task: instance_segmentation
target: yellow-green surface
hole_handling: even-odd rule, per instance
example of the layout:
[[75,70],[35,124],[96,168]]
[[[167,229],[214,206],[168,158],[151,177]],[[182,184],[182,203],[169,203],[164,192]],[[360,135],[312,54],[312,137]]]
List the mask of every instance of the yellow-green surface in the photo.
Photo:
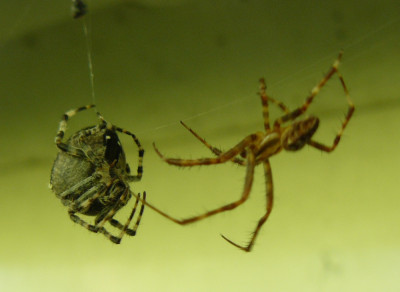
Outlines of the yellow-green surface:
[[[261,107],[257,94],[259,77],[265,76],[269,93],[292,108],[301,103],[309,91],[327,70],[341,48],[345,50],[341,69],[357,109],[338,149],[329,155],[308,147],[297,153],[283,153],[271,159],[276,200],[272,215],[263,229],[252,252],[244,254],[221,239],[221,233],[238,242],[246,242],[263,210],[265,189],[261,167],[257,168],[253,190],[248,202],[236,210],[184,227],[174,225],[147,208],[136,238],[127,237],[117,246],[75,224],[68,218],[67,211],[47,187],[52,163],[57,153],[53,141],[61,114],[68,109],[91,103],[85,42],[81,22],[72,20],[69,15],[69,1],[53,1],[46,3],[3,1],[0,5],[2,19],[0,45],[0,219],[1,225],[0,258],[0,291],[399,291],[400,249],[399,176],[400,154],[400,5],[392,1],[314,1],[216,1],[100,1],[87,20],[91,28],[96,96],[99,109],[108,120],[137,134],[146,149],[143,181],[131,185],[135,192],[147,191],[149,201],[177,217],[194,215],[239,198],[243,187],[244,168],[231,164],[184,169],[166,165],[154,153],[151,144],[154,140],[162,152],[169,156],[194,158],[208,156],[207,150],[177,123],[182,119],[214,145],[227,149],[251,132],[262,130]],[[340,125],[347,105],[339,83],[334,77],[322,91],[310,111],[322,119],[317,139],[329,143]],[[94,114],[90,113],[74,119],[69,133],[96,122]],[[123,138],[123,143],[131,165],[136,163],[136,149],[130,140]],[[124,221],[133,203],[117,216]],[[271,110],[274,118],[280,113],[276,110]]]

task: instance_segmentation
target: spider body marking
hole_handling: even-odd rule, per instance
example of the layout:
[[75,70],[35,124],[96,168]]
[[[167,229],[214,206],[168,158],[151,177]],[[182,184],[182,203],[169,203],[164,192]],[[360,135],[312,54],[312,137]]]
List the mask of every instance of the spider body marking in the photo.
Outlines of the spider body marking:
[[[63,204],[68,207],[68,212],[72,221],[82,226],[90,231],[103,233],[113,243],[119,244],[124,234],[135,235],[144,210],[144,205],[142,204],[137,221],[133,229],[128,228],[130,223],[135,214],[140,199],[140,194],[136,195],[137,199],[134,207],[129,217],[124,225],[112,218],[120,209],[126,205],[132,196],[132,193],[129,186],[129,182],[138,181],[142,178],[142,163],[144,151],[135,135],[125,130],[106,122],[102,116],[98,114],[100,121],[98,125],[85,128],[75,133],[64,143],[62,140],[65,134],[68,120],[79,112],[92,108],[95,105],[88,105],[67,112],[63,115],[55,141],[56,145],[60,150],[53,164],[50,181],[50,187]],[[131,175],[129,166],[126,161],[126,157],[118,137],[117,132],[123,133],[131,136],[139,149],[139,158],[137,175]],[[104,226],[106,222],[121,230],[119,236],[112,235]],[[86,222],[75,214],[81,214],[89,216],[95,216],[93,225]],[[146,195],[144,192],[143,201],[145,202]]]
[[[241,197],[234,201],[200,215],[178,220],[147,202],[145,204],[166,218],[181,225],[192,223],[225,211],[232,210],[244,203],[248,199],[252,186],[255,166],[263,163],[266,189],[266,205],[264,215],[260,218],[248,243],[242,246],[221,235],[226,240],[233,245],[244,251],[249,252],[252,248],[259,232],[271,213],[273,205],[273,184],[271,166],[269,158],[283,150],[290,151],[297,151],[307,145],[326,152],[332,152],[340,142],[343,132],[351,118],[355,109],[342,76],[337,70],[342,56],[341,52],[329,71],[313,89],[302,105],[292,111],[282,103],[267,95],[265,80],[260,78],[260,96],[263,110],[264,132],[257,132],[247,136],[237,144],[227,151],[223,151],[211,145],[185,124],[180,123],[188,130],[216,156],[211,158],[187,159],[167,158],[153,145],[158,155],[169,164],[184,167],[189,167],[200,165],[222,164],[229,161],[246,167],[246,171],[244,187]],[[299,119],[306,111],[323,86],[336,72],[347,98],[348,109],[343,122],[331,145],[326,145],[311,139],[319,126],[319,118],[311,116],[303,119]],[[269,102],[276,104],[285,114],[275,120],[271,129],[269,117]]]

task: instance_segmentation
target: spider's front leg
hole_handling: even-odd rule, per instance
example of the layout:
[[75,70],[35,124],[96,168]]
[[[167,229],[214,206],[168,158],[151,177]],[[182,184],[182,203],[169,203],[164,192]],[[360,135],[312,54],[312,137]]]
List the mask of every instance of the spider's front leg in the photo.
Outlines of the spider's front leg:
[[332,65],[330,70],[328,72],[312,90],[310,95],[306,99],[303,105],[279,118],[274,122],[274,128],[279,128],[281,124],[285,123],[285,122],[294,120],[305,112],[323,87],[331,78],[335,73],[338,73],[340,79],[343,85],[344,84],[340,74],[338,72],[338,68],[344,51],[340,51],[339,55]]
[[341,127],[334,139],[332,145],[330,146],[311,140],[308,143],[309,145],[326,152],[330,152],[334,150],[336,148],[340,141],[343,133],[355,110],[355,107],[353,103],[350,98],[349,92],[342,76],[338,71],[337,75],[338,74],[340,81],[345,92],[348,104],[348,109]]
[[96,105],[92,104],[90,105],[82,106],[82,107],[68,111],[62,116],[62,120],[60,122],[58,131],[55,138],[55,142],[57,147],[62,151],[67,152],[72,155],[81,157],[85,157],[84,153],[81,150],[77,149],[70,149],[68,145],[62,142],[62,140],[65,134],[67,127],[67,123],[70,118],[74,116],[78,113],[85,110],[95,107],[95,106]]
[[131,176],[132,181],[140,181],[142,177],[143,173],[143,164],[144,150],[139,140],[136,136],[136,135],[124,129],[117,127],[115,127],[116,130],[124,134],[131,136],[137,146],[139,150],[138,153],[138,160],[137,175],[135,176]]

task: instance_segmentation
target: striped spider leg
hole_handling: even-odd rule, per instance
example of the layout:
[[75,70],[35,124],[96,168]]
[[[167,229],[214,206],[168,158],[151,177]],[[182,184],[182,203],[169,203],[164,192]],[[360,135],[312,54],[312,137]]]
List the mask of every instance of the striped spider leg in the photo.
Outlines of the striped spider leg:
[[[200,165],[222,164],[229,161],[246,167],[246,172],[243,192],[239,199],[202,214],[184,219],[177,219],[160,210],[147,202],[145,204],[152,209],[173,222],[184,225],[198,221],[219,213],[234,209],[244,203],[248,198],[252,187],[255,167],[259,164],[263,164],[266,188],[266,206],[265,213],[259,220],[248,244],[243,246],[234,242],[222,235],[223,238],[233,245],[244,251],[249,252],[252,248],[259,232],[271,213],[273,205],[273,184],[271,166],[269,158],[283,150],[290,151],[298,151],[307,144],[322,151],[331,152],[336,148],[347,125],[354,111],[354,106],[349,96],[348,90],[342,77],[338,71],[338,67],[342,56],[341,52],[329,71],[313,89],[302,105],[291,111],[282,103],[268,96],[264,79],[260,79],[260,89],[259,93],[262,103],[264,127],[265,132],[257,132],[249,135],[229,150],[224,151],[212,146],[181,121],[183,126],[187,129],[217,157],[210,158],[188,159],[167,158],[153,145],[158,155],[169,164],[184,167],[189,167]],[[319,92],[335,73],[337,74],[345,93],[348,104],[348,110],[340,129],[330,146],[314,141],[312,137],[318,128],[319,121],[317,117],[312,116],[296,120],[305,113],[312,102]],[[275,103],[285,114],[273,122],[273,126],[270,125],[269,110],[269,102]]]

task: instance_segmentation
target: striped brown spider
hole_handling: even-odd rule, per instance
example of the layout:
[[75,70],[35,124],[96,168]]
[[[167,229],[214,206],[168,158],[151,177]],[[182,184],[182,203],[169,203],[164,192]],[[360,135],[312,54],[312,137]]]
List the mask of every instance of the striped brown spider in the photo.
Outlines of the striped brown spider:
[[[233,245],[245,251],[249,252],[252,248],[259,232],[271,213],[273,205],[273,185],[271,167],[269,158],[279,153],[283,150],[290,151],[298,151],[307,144],[325,152],[331,152],[338,146],[342,135],[355,109],[342,76],[337,70],[342,56],[341,52],[329,71],[313,89],[302,105],[291,111],[282,103],[268,96],[264,79],[260,79],[260,94],[263,110],[264,132],[257,132],[249,135],[229,150],[223,151],[209,144],[194,131],[182,122],[180,123],[188,130],[201,142],[217,156],[213,158],[187,159],[167,158],[153,145],[159,156],[169,164],[184,167],[189,167],[197,165],[203,165],[220,164],[230,161],[247,168],[243,192],[240,198],[235,201],[197,216],[179,220],[147,203],[148,206],[163,216],[179,224],[184,225],[198,221],[219,213],[234,209],[242,204],[248,199],[252,186],[255,167],[259,164],[263,164],[266,184],[266,208],[265,213],[260,219],[247,245],[242,246],[221,235],[226,240]],[[348,104],[348,110],[340,129],[333,141],[332,145],[325,145],[312,139],[319,125],[319,119],[313,116],[297,119],[304,114],[321,89],[335,73],[337,74],[345,93]],[[271,127],[269,119],[269,102],[276,104],[285,114],[275,120]]]

